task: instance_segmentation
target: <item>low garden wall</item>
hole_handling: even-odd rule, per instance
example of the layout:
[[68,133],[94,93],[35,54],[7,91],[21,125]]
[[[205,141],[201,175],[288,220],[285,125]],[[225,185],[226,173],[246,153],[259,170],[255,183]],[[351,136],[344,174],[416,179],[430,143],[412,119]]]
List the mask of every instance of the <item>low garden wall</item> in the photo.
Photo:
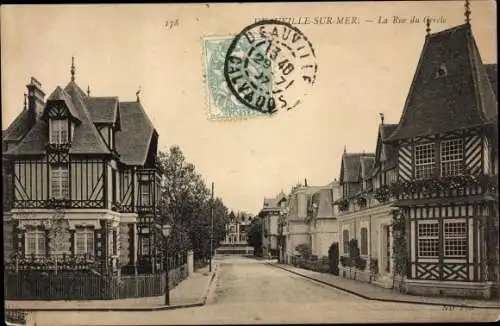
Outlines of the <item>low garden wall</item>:
[[[110,276],[94,275],[87,272],[51,274],[36,272],[22,272],[14,273],[6,271],[4,275],[4,292],[6,300],[102,300],[157,296],[163,295],[165,291],[165,274],[161,273],[137,275]],[[179,267],[169,271],[170,290],[188,277],[187,263]]]

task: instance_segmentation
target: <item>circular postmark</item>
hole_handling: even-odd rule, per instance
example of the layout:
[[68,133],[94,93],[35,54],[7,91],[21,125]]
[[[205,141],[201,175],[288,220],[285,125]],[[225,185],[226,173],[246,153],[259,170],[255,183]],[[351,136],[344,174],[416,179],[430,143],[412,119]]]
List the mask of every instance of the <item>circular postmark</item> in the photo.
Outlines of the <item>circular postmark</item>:
[[262,20],[246,27],[233,39],[227,51],[224,64],[224,75],[229,89],[240,102],[252,109],[267,113],[274,113],[280,110],[289,110],[297,106],[306,94],[309,87],[315,83],[317,67],[314,49],[308,39],[299,29],[285,22],[274,20]]

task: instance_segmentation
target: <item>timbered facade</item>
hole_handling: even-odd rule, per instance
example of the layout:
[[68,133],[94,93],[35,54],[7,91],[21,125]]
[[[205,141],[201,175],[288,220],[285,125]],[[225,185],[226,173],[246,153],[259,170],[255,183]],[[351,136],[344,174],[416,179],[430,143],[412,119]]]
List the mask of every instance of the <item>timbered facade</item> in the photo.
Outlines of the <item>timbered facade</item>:
[[[496,190],[496,177],[498,173],[496,76],[496,65],[483,65],[469,22],[462,25],[436,33],[427,35],[399,125],[387,141],[397,147],[398,179],[396,190],[398,197],[396,202],[406,223],[405,234],[408,246],[409,261],[406,285],[409,291],[414,293],[488,297],[491,293],[492,284],[498,284],[498,235],[492,234],[498,231],[498,194]],[[495,77],[490,73],[493,68]]]
[[[139,101],[121,103],[117,97],[92,97],[81,90],[74,80],[74,66],[72,66],[72,79],[64,89],[58,86],[46,99],[40,83],[33,77],[30,82],[25,107],[16,119],[2,134],[4,173],[4,199],[8,199],[4,204],[4,242],[6,259],[45,259],[62,255],[74,257],[83,256],[91,260],[98,261],[108,269],[116,271],[122,267],[134,272],[142,265],[151,265],[154,255],[154,238],[151,224],[156,214],[160,214],[159,206],[161,176],[156,161],[158,135]],[[53,250],[53,237],[49,236],[51,227],[58,221],[65,225],[59,232],[67,234],[66,243],[58,244],[59,250]]]

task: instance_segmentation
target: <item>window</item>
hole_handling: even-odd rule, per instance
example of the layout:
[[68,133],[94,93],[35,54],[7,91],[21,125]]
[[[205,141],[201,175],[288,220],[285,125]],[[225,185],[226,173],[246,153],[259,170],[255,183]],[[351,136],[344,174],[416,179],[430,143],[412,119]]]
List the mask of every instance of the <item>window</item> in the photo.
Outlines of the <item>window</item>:
[[150,196],[150,184],[146,182],[142,182],[141,184],[140,182],[140,190],[141,206],[149,206],[151,205]]
[[64,199],[69,198],[69,175],[68,166],[64,166],[58,165],[60,166],[52,166],[51,171],[51,185],[52,197],[59,199]]
[[463,168],[463,143],[462,139],[455,139],[451,140],[445,140],[441,142],[440,150],[441,152],[441,176],[453,176],[457,175],[461,173]]
[[435,169],[435,148],[434,143],[429,143],[425,144],[419,144],[415,146],[415,179],[427,179],[433,176]]
[[467,228],[465,222],[445,222],[444,227],[444,255],[449,257],[450,256],[456,257],[457,256],[466,256],[468,243],[467,238]]
[[361,241],[360,254],[363,255],[368,255],[368,231],[366,227],[362,227],[361,230],[360,235],[361,233]]
[[150,254],[150,240],[148,236],[141,236],[140,239],[141,239],[140,248],[140,252],[141,256],[149,256]]
[[66,120],[50,120],[50,142],[53,144],[64,144],[69,142],[68,131],[68,121]]
[[26,251],[25,249],[26,256],[37,255],[46,255],[46,235],[45,231],[41,230],[36,230],[34,231],[30,231],[26,232],[25,236],[26,242]]
[[91,229],[80,229],[75,232],[75,254],[78,255],[85,255],[87,254],[93,256],[94,254],[94,231]]
[[428,222],[424,223],[418,223],[418,256],[423,257],[437,257],[439,254],[439,239],[438,241],[439,233],[439,227],[438,222]]
[[349,231],[347,230],[343,230],[342,236],[343,244],[343,250],[344,254],[350,253],[349,252]]

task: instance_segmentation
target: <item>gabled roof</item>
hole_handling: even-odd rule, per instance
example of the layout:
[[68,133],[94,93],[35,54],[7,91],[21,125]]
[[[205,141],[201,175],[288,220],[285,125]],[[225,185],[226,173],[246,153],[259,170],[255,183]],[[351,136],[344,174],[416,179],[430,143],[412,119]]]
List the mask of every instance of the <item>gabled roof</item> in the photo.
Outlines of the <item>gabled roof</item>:
[[[396,129],[398,125],[396,124],[381,124],[379,127],[379,133],[378,133],[376,149],[375,154],[375,165],[377,168],[380,164],[380,162],[384,162],[386,169],[392,168],[396,166],[396,160],[397,152],[395,146],[385,143],[385,142],[389,137]],[[374,173],[377,171],[374,169]]]
[[140,102],[119,102],[120,110],[121,130],[115,134],[116,149],[120,156],[120,160],[126,164],[131,165],[143,165],[146,161],[154,131],[154,127],[144,110]]
[[361,177],[360,175],[361,161],[361,157],[374,157],[374,154],[360,153],[344,153],[342,157],[340,176],[340,180],[342,183],[349,182],[359,182]]
[[31,118],[28,109],[23,109],[6,130],[2,131],[2,141],[17,141],[24,137],[31,126],[33,120]]
[[454,130],[483,125],[497,119],[496,99],[489,81],[469,24],[465,24],[430,35],[426,38],[421,55],[405,104],[402,116],[398,126],[394,133],[388,139],[394,140],[440,133],[444,133]]
[[[69,151],[72,154],[109,154],[110,152],[91,120],[85,104],[86,95],[73,80],[64,88],[64,92],[57,91],[54,96],[68,96],[67,100],[69,100],[74,110],[75,115],[79,117],[81,123],[76,126],[73,141]],[[40,154],[45,154],[45,148],[48,143],[49,132],[47,122],[39,118],[33,127],[19,144],[4,154],[15,155]]]
[[364,156],[360,157],[360,171],[361,177],[363,180],[368,179],[372,177],[373,170],[375,163],[375,156],[367,157],[368,156]]
[[[56,87],[56,88],[47,99],[47,104],[54,101],[60,101],[64,102],[68,110],[71,117],[79,121],[80,121],[80,119],[77,113],[77,111],[70,96],[59,86]],[[47,112],[46,108],[50,105],[46,105],[43,112],[42,117],[46,117]]]
[[87,107],[91,118],[94,123],[107,123],[111,124],[117,122],[118,112],[118,108],[119,102],[118,97],[87,97]]

